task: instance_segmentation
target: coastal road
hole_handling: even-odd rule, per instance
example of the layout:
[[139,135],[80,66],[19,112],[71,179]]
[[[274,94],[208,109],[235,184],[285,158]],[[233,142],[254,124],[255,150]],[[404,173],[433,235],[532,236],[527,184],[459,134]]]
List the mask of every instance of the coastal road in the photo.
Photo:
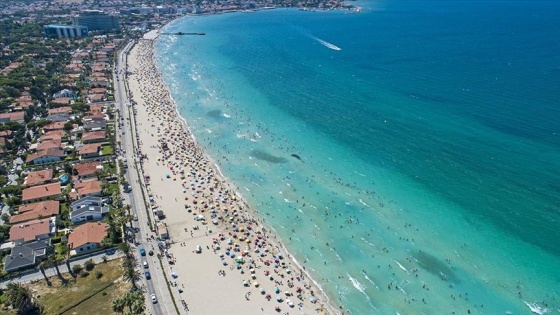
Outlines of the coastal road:
[[[114,67],[114,75],[116,108],[120,110],[120,117],[117,117],[117,139],[120,143],[119,151],[126,160],[129,166],[124,177],[131,187],[131,191],[123,194],[124,204],[130,204],[132,213],[137,216],[137,221],[133,221],[133,227],[139,231],[136,235],[135,241],[137,245],[132,246],[135,255],[138,259],[140,275],[143,282],[141,286],[146,295],[146,301],[148,305],[152,305],[153,315],[177,313],[173,305],[171,295],[167,287],[167,282],[160,261],[156,256],[158,252],[157,243],[151,236],[155,236],[149,227],[149,221],[154,222],[152,216],[146,212],[146,206],[142,192],[145,188],[137,170],[139,166],[135,145],[137,137],[133,107],[129,98],[126,82],[126,70],[127,54],[135,43],[131,41],[118,54]],[[144,248],[147,252],[154,249],[154,256],[140,256],[139,249]],[[150,294],[156,294],[158,304],[152,304]],[[150,280],[146,279],[144,275],[147,270],[152,275]],[[148,264],[148,268],[144,268],[143,264],[144,260]],[[146,198],[148,193],[144,190]]]

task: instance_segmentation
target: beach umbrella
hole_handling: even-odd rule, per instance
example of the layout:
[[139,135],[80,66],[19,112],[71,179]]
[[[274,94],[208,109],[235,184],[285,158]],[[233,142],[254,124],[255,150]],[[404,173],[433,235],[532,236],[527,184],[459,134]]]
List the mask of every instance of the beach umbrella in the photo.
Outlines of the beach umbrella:
[[222,258],[225,256],[223,255],[225,254],[221,253],[220,252],[219,257],[223,257]]
[[265,294],[265,289],[264,288],[260,288],[260,292],[261,294]]
[[280,296],[277,296],[276,299],[278,302],[282,302],[283,300],[284,299]]
[[309,299],[310,302],[312,303],[316,303],[317,301],[318,300],[314,297],[312,295]]
[[226,266],[228,265],[227,261],[224,260],[222,263],[225,267]]
[[278,294],[280,291],[278,287],[275,287],[274,289],[276,294]]
[[247,283],[249,282],[244,280],[243,283],[243,284],[246,288],[249,284]]
[[255,287],[259,287],[259,283],[257,282],[253,282],[253,286]]

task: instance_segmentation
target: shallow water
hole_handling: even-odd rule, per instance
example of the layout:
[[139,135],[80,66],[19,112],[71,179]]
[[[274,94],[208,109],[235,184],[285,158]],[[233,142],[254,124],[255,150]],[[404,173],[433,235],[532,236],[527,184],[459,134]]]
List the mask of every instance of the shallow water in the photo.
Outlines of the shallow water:
[[183,18],[167,26],[167,31],[205,32],[207,36],[163,36],[157,41],[158,61],[175,100],[197,138],[244,195],[284,240],[285,244],[315,276],[327,293],[354,314],[413,314],[455,313],[520,314],[560,310],[560,242],[559,216],[560,150],[558,101],[560,81],[560,46],[554,34],[560,27],[558,2],[476,2],[455,2],[361,2],[365,10],[359,14],[281,10]]

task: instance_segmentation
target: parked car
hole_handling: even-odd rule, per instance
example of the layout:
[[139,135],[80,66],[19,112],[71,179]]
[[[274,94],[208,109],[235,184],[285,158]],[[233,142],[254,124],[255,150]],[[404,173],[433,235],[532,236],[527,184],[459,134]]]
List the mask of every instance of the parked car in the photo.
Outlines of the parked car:
[[151,275],[150,272],[145,272],[145,276],[147,280],[150,280],[151,279]]
[[155,294],[151,294],[151,299],[153,304],[156,304],[157,303],[157,299]]
[[145,256],[146,254],[146,253],[145,249],[141,248],[140,251],[141,256]]
[[144,268],[149,268],[149,266],[146,260],[145,262],[144,260],[143,264]]

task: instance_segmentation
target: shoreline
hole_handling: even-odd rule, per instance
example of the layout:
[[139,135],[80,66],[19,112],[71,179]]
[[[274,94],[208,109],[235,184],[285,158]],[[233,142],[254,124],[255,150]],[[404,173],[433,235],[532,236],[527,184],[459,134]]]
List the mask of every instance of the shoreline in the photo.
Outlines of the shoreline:
[[[232,224],[235,230],[237,224],[254,224],[262,234],[256,231],[254,235],[264,235],[265,244],[261,244],[255,239],[256,247],[263,246],[268,253],[268,248],[272,248],[271,254],[276,252],[282,258],[281,252],[284,252],[288,259],[287,267],[281,268],[278,263],[278,268],[274,268],[274,273],[279,274],[281,279],[291,278],[292,281],[288,280],[285,285],[282,280],[273,280],[278,288],[275,292],[286,292],[293,288],[297,279],[299,285],[303,285],[307,290],[301,290],[302,295],[298,299],[294,299],[303,314],[319,313],[336,314],[342,313],[337,308],[341,307],[337,305],[333,305],[333,299],[326,295],[319,283],[311,277],[308,271],[304,269],[294,256],[289,252],[278,236],[275,230],[266,224],[264,219],[260,215],[258,210],[250,206],[248,202],[244,199],[238,188],[230,179],[223,175],[218,164],[199,147],[195,137],[191,130],[187,120],[180,114],[175,102],[170,93],[169,88],[164,82],[160,72],[155,63],[154,56],[155,49],[153,40],[140,40],[135,45],[130,53],[133,57],[129,58],[128,67],[137,68],[138,58],[149,58],[149,63],[144,59],[142,64],[148,66],[143,69],[138,68],[138,71],[155,71],[151,76],[149,80],[136,79],[138,73],[134,72],[129,76],[135,79],[128,79],[130,90],[135,101],[139,104],[135,105],[136,119],[138,123],[137,130],[137,134],[148,132],[146,136],[137,135],[139,140],[140,155],[150,151],[154,151],[161,143],[161,138],[159,139],[151,133],[151,139],[147,138],[154,129],[150,130],[140,127],[151,122],[153,128],[158,121],[158,134],[159,132],[159,126],[167,131],[172,131],[173,135],[183,134],[185,137],[175,142],[187,143],[195,154],[195,158],[199,159],[203,165],[201,171],[206,174],[210,174],[218,180],[214,187],[220,186],[221,191],[229,195],[224,199],[228,201],[232,209],[237,205],[242,213],[243,219]],[[157,199],[164,199],[163,196],[170,197],[166,202],[158,200],[156,202],[162,204],[159,205],[166,215],[166,225],[169,230],[170,237],[173,239],[173,244],[169,250],[172,256],[171,260],[179,262],[179,260],[191,261],[196,259],[180,248],[187,247],[191,242],[183,237],[180,232],[181,226],[187,233],[189,223],[196,224],[200,221],[188,220],[187,218],[188,223],[184,221],[184,214],[188,214],[186,210],[179,209],[183,211],[171,210],[175,207],[164,205],[174,198],[181,195],[181,187],[184,195],[188,187],[184,182],[180,188],[172,190],[169,184],[161,186],[156,184],[154,173],[158,172],[157,167],[161,170],[161,166],[167,165],[174,173],[173,168],[179,166],[185,160],[175,160],[177,151],[167,156],[160,146],[158,154],[162,154],[161,165],[156,162],[154,166],[153,160],[149,159],[148,156],[153,157],[150,153],[145,159],[141,159],[141,166],[144,176],[148,175],[150,179],[150,183],[146,183],[149,195]],[[222,222],[215,223],[215,218],[211,230],[207,225],[205,235],[200,235],[200,228],[195,229],[191,229],[191,239],[194,238],[194,231],[198,234],[196,238],[200,237],[205,238],[209,241],[210,236],[222,235],[221,240],[216,242],[215,237],[211,243],[216,257],[216,247],[220,249],[221,241],[225,241],[223,235],[229,234],[234,235],[229,229],[228,224],[221,218]],[[158,109],[165,114],[156,115],[150,115],[150,110],[154,104],[148,104],[151,100],[142,100],[146,95],[146,89],[155,88],[162,97],[157,100],[165,104],[152,109]],[[254,268],[248,269],[267,269],[269,265],[262,259],[265,255],[254,255],[262,257],[254,260],[247,249],[252,250],[249,244],[242,253],[247,252],[245,256],[250,257],[251,265],[255,264]],[[261,295],[265,296],[264,292],[271,292],[265,289],[265,283],[258,283],[255,288],[260,287],[259,291]],[[185,298],[193,311],[197,308],[197,303]],[[173,272],[179,274],[179,279],[183,280],[183,270],[177,269]],[[257,280],[256,272],[249,270],[252,280]],[[207,192],[211,195],[206,189],[213,191],[212,187],[203,187],[199,192],[203,190]],[[190,280],[188,286],[197,286],[196,281]],[[193,209],[193,215],[198,210],[195,204],[190,204]],[[260,314],[265,312],[262,306],[255,314]],[[296,268],[290,271],[289,266],[295,266],[300,272],[294,272]],[[178,121],[182,132],[175,128]],[[316,299],[319,301],[315,303],[309,302],[309,299]],[[145,111],[147,115],[143,116],[137,112]],[[240,272],[240,279],[244,278],[244,272]],[[177,240],[180,241],[181,247],[177,248]],[[176,178],[172,178],[174,183],[179,183]],[[245,296],[246,301],[249,302],[247,294],[250,296],[248,292]],[[230,270],[234,271],[233,266],[227,266]],[[211,231],[214,227],[219,230],[215,232]],[[204,260],[210,264],[209,258]],[[243,271],[244,266],[237,270]],[[140,53],[140,57],[134,55]],[[294,278],[292,273],[293,271],[296,277]],[[141,81],[145,82],[142,87]],[[201,256],[199,253],[194,256]],[[303,296],[307,293],[310,296]],[[287,304],[284,301],[281,305]],[[207,184],[211,184],[209,179]],[[186,202],[189,197],[185,197]],[[285,261],[281,261],[283,266]],[[265,271],[265,275],[270,274]],[[248,311],[244,307],[244,312]],[[203,180],[202,184],[207,183]],[[221,262],[225,261],[222,257]],[[157,87],[163,87],[159,90]],[[243,228],[237,230],[243,231]],[[272,276],[269,281],[272,282]],[[209,245],[205,246],[210,249]],[[198,185],[198,189],[202,185]],[[220,209],[217,211],[212,213],[217,213]],[[200,213],[204,213],[203,209]],[[180,226],[176,226],[178,222]],[[312,298],[313,294],[317,294]],[[162,183],[165,180],[161,179]],[[174,201],[177,202],[177,197]],[[213,259],[219,261],[219,259]],[[211,292],[206,293],[211,294]]]

